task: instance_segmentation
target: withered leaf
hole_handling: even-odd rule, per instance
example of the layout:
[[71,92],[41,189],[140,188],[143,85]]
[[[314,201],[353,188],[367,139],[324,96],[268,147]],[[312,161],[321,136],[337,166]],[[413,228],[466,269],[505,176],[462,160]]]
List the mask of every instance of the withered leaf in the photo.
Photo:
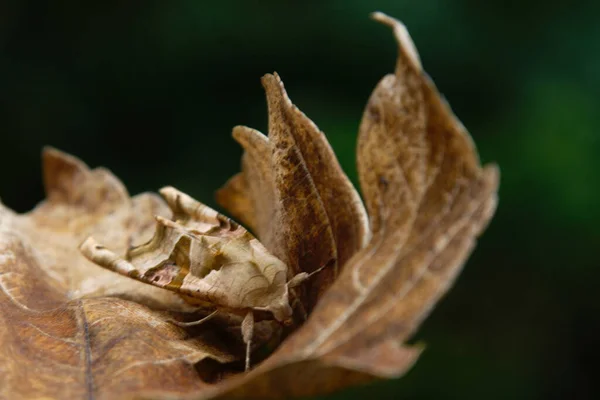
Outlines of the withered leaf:
[[0,387],[0,398],[128,397],[210,399],[255,398],[286,398],[322,394],[375,379],[402,376],[417,359],[422,349],[404,344],[450,286],[495,210],[499,175],[496,166],[482,167],[469,135],[423,71],[417,52],[403,24],[378,12],[373,18],[392,27],[399,47],[396,71],[380,80],[366,106],[358,137],[357,162],[365,206],[341,169],[323,133],[291,103],[277,74],[263,77],[269,111],[269,136],[245,127],[235,127],[233,135],[244,148],[241,173],[233,177],[217,195],[219,202],[255,233],[269,251],[289,265],[288,278],[332,263],[303,285],[298,299],[310,317],[269,356],[248,373],[239,373],[240,348],[225,335],[239,320],[187,332],[165,321],[189,309],[174,293],[142,284],[98,268],[79,255],[77,247],[89,234],[122,256],[130,246],[147,242],[154,233],[153,213],[169,218],[165,204],[156,196],[145,194],[130,199],[120,182],[104,169],[91,171],[76,159],[49,149],[45,154],[45,177],[48,199],[29,214],[17,215],[0,207],[0,319],[0,369],[9,383]]
[[245,150],[242,163],[244,172],[233,177],[224,188],[217,193],[217,200],[234,215],[243,219],[248,209],[255,210],[256,221],[247,220],[268,249],[288,264],[292,273],[311,272],[329,263],[329,267],[308,283],[308,297],[304,300],[306,312],[312,309],[321,295],[331,284],[337,275],[339,267],[344,265],[354,253],[365,245],[369,237],[369,230],[366,212],[358,194],[341,168],[324,134],[289,99],[279,75],[264,75],[262,82],[266,92],[269,111],[269,136],[265,137],[258,131],[245,127],[236,127],[232,133]]
[[145,194],[130,199],[120,182],[106,170],[99,169],[91,171],[78,160],[52,149],[44,151],[44,172],[48,199],[27,215],[16,215],[0,204],[0,368],[1,374],[0,399],[57,398],[106,398],[125,397],[147,390],[166,390],[173,393],[182,393],[207,387],[208,383],[198,378],[199,371],[194,364],[207,359],[222,363],[234,361],[231,350],[209,329],[192,338],[189,333],[167,322],[168,315],[150,309],[142,304],[161,306],[169,310],[186,309],[177,296],[104,271],[82,257],[76,249],[81,238],[94,233],[116,247],[126,248],[128,241],[147,240],[154,228],[154,214],[163,214],[167,208],[155,195]]
[[469,135],[423,71],[414,45],[402,23],[377,12],[374,18],[392,27],[399,46],[399,54],[395,74],[383,78],[369,99],[360,129],[358,143],[358,170],[371,225],[372,237],[368,244],[349,260],[332,286],[323,294],[308,320],[297,332],[286,340],[274,355],[256,369],[223,387],[222,398],[243,398],[251,394],[256,398],[280,398],[320,394],[376,378],[401,376],[417,359],[420,349],[403,345],[451,284],[475,244],[475,240],[492,216],[497,202],[498,171],[494,165],[481,168]]

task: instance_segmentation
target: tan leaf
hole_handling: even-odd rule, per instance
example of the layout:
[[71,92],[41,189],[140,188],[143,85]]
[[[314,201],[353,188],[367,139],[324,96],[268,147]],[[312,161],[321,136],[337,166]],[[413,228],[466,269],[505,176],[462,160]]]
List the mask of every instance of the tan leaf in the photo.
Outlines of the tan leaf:
[[168,207],[157,195],[146,193],[130,198],[122,183],[107,170],[100,168],[91,170],[79,160],[49,147],[43,154],[43,168],[47,199],[30,212],[23,215],[10,214],[5,223],[10,225],[13,230],[26,237],[28,242],[34,244],[36,252],[43,261],[42,269],[63,286],[72,298],[95,294],[121,295],[133,299],[145,298],[156,299],[156,305],[162,304],[164,309],[187,310],[186,304],[173,294],[116,276],[110,272],[98,270],[97,266],[85,259],[76,249],[81,242],[92,233],[104,243],[108,243],[119,253],[123,253],[131,245],[145,242],[153,235],[155,222],[154,215],[170,216]]
[[[298,277],[325,267],[301,286],[297,299],[310,317],[261,363],[258,350],[253,353],[258,363],[248,373],[240,373],[243,354],[242,340],[249,342],[247,332],[257,331],[260,339],[255,348],[261,351],[279,343],[278,327],[243,317],[243,311],[256,309],[226,289],[250,290],[224,271],[225,265],[247,262],[248,246],[255,239],[235,223],[176,191],[163,192],[169,207],[156,195],[144,194],[130,199],[122,184],[105,169],[89,170],[82,162],[51,149],[45,152],[45,177],[48,199],[29,214],[17,215],[0,206],[0,369],[8,384],[0,387],[0,398],[131,397],[209,399],[258,398],[285,398],[323,394],[376,379],[400,377],[415,363],[422,349],[404,344],[451,285],[495,210],[499,175],[496,166],[481,166],[471,138],[423,71],[417,52],[403,24],[378,12],[373,17],[393,28],[399,48],[396,71],[380,80],[366,106],[358,137],[357,163],[366,209],[339,165],[323,133],[291,103],[277,74],[263,77],[269,111],[269,136],[245,127],[236,127],[232,134],[244,148],[241,171],[217,193],[218,201],[260,238],[256,270],[265,275],[272,254],[288,266],[287,277],[277,284],[292,287]],[[197,300],[229,309],[222,319],[184,330],[167,321],[180,318],[191,306],[186,280],[191,270],[196,278],[219,277],[210,285],[222,291],[227,300],[199,296]],[[88,256],[104,266],[152,285],[146,285],[98,267],[77,253],[79,244],[91,234],[111,252],[87,240],[82,247]],[[251,279],[245,266],[241,266],[241,282]],[[200,252],[192,251],[194,241],[202,243]],[[278,299],[289,300],[273,287]],[[225,251],[220,246],[229,243],[236,245]]]
[[367,104],[358,139],[358,169],[373,233],[370,243],[351,258],[333,285],[323,294],[308,320],[296,333],[286,340],[274,355],[256,369],[223,387],[219,398],[244,398],[250,393],[256,398],[281,398],[320,394],[376,378],[401,376],[416,360],[420,350],[402,345],[449,287],[475,244],[475,240],[492,216],[497,202],[498,172],[496,166],[481,168],[469,135],[440,96],[435,87],[422,70],[416,50],[403,24],[377,12],[374,18],[392,27],[399,45],[399,53],[395,75],[384,76]]
[[368,220],[360,197],[341,168],[326,138],[313,122],[292,104],[286,93],[279,75],[264,75],[262,82],[266,92],[269,111],[269,138],[247,127],[236,127],[232,134],[245,149],[242,174],[234,177],[217,195],[218,201],[241,219],[248,208],[255,210],[256,224],[253,228],[269,250],[287,263],[293,273],[312,272],[335,259],[335,264],[326,269],[308,284],[308,297],[305,301],[306,311],[310,311],[324,291],[329,287],[337,275],[338,266],[343,265],[357,251],[366,244],[369,237]]
[[[2,377],[0,399],[57,398],[104,398],[127,397],[142,390],[163,389],[177,394],[206,387],[213,373],[210,364],[196,364],[203,360],[223,363],[235,361],[234,353],[214,331],[204,329],[192,338],[186,331],[167,322],[168,315],[149,309],[147,305],[170,310],[186,309],[185,303],[172,293],[135,282],[103,270],[81,256],[76,248],[83,238],[93,233],[117,248],[125,249],[130,239],[135,242],[147,240],[154,230],[154,214],[163,214],[169,210],[155,195],[145,194],[130,199],[120,182],[106,170],[98,169],[91,171],[79,160],[52,149],[44,151],[44,172],[48,199],[26,215],[16,215],[0,204],[0,368]],[[206,376],[206,380],[198,379],[199,371]]]

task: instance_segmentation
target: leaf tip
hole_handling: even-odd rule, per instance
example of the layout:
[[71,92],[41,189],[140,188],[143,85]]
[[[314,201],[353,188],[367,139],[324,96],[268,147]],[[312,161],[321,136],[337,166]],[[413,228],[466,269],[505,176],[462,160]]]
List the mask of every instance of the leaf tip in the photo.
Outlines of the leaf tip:
[[401,53],[404,53],[419,71],[422,71],[422,66],[419,54],[406,26],[400,21],[382,12],[377,11],[370,14],[371,18],[376,21],[388,26],[392,28]]
[[490,214],[490,219],[493,214],[497,206],[499,200],[498,197],[498,192],[500,184],[500,177],[501,175],[499,166],[495,163],[486,164],[483,168],[483,173],[485,174],[486,180],[491,190],[492,196],[491,195]]
[[75,194],[75,184],[89,175],[89,168],[84,162],[77,158],[53,147],[49,146],[44,146],[42,153],[43,179],[46,195],[50,200],[62,201],[69,202]]
[[374,20],[380,22],[389,26],[393,27],[394,21],[397,21],[396,20],[384,13],[380,11],[375,11],[370,14],[370,17]]
[[160,189],[159,192],[162,197],[166,199],[172,196],[172,194],[178,192],[173,186],[165,186]]
[[253,129],[243,125],[238,125],[233,128],[232,133],[233,138],[243,147],[246,148],[247,145],[251,138],[257,134],[264,136],[259,132]]
[[265,74],[261,78],[261,82],[264,86],[266,84],[264,83],[279,82],[281,81],[281,77],[279,75],[275,70],[274,72]]
[[485,171],[491,181],[495,182],[497,187],[500,180],[500,169],[497,163],[493,162],[485,165],[484,168]]
[[266,74],[262,76],[261,81],[263,87],[267,94],[267,98],[271,94],[280,94],[285,98],[285,91],[283,83],[280,76],[276,71],[271,74]]

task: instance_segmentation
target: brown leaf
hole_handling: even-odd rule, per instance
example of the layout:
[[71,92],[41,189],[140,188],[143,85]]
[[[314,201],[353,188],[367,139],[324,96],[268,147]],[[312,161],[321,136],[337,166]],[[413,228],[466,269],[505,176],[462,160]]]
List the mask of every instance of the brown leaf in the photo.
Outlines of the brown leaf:
[[155,299],[153,304],[169,310],[189,310],[176,295],[123,278],[102,270],[79,254],[77,247],[91,232],[100,240],[111,245],[118,253],[123,253],[131,244],[139,244],[149,240],[153,233],[155,224],[154,215],[169,216],[169,209],[157,195],[146,193],[130,198],[122,183],[107,170],[100,168],[91,170],[79,160],[49,147],[43,154],[43,168],[47,199],[30,212],[23,215],[12,215],[8,220],[13,229],[26,237],[43,261],[42,268],[58,282],[74,297],[88,295],[118,295],[133,299]]
[[[402,376],[417,359],[422,349],[404,344],[451,285],[495,210],[499,175],[496,166],[481,166],[470,137],[423,71],[418,54],[403,24],[377,12],[373,17],[393,28],[400,49],[395,73],[384,77],[375,89],[365,109],[358,139],[358,172],[368,213],[339,165],[323,133],[291,103],[277,74],[263,77],[269,111],[269,137],[246,127],[235,127],[233,135],[244,148],[241,173],[233,177],[217,195],[219,202],[256,233],[268,250],[289,265],[288,277],[328,265],[305,284],[299,299],[311,316],[276,351],[248,373],[239,373],[241,353],[238,319],[224,319],[186,332],[166,321],[182,316],[174,311],[189,311],[189,307],[173,293],[134,281],[94,266],[78,253],[77,246],[90,234],[119,255],[150,240],[155,229],[154,214],[171,217],[162,199],[148,193],[130,198],[121,183],[105,169],[89,170],[82,162],[51,149],[45,152],[45,177],[48,199],[29,214],[17,215],[0,206],[0,369],[7,383],[0,387],[0,398],[130,397],[212,399],[253,398],[284,398],[322,394],[376,379]],[[267,324],[262,329],[262,342],[278,342]]]
[[279,248],[276,240],[278,232],[274,228],[276,202],[271,161],[272,146],[267,137],[253,129],[237,125],[233,130],[233,137],[243,146],[245,151],[242,160],[243,172],[236,175],[227,182],[224,188],[218,191],[216,195],[218,201],[231,212],[234,217],[238,219],[256,233],[261,242],[273,253],[277,256],[285,253],[284,249]]
[[470,137],[421,68],[417,52],[403,24],[377,12],[374,18],[393,27],[399,46],[396,74],[383,77],[367,104],[358,139],[358,168],[373,232],[371,241],[345,265],[339,277],[320,299],[309,319],[296,333],[286,340],[274,355],[256,369],[223,387],[219,398],[243,398],[251,394],[255,398],[280,398],[320,394],[376,378],[401,376],[416,360],[420,350],[402,345],[449,287],[475,244],[475,240],[492,216],[497,202],[498,171],[494,165],[481,168]]
[[[48,199],[29,214],[17,216],[0,204],[0,368],[2,375],[0,398],[104,398],[127,397],[142,390],[166,390],[172,393],[182,393],[206,387],[209,383],[198,378],[200,372],[210,374],[210,363],[195,364],[203,360],[224,363],[234,361],[233,353],[212,330],[204,330],[192,339],[187,332],[167,322],[167,315],[151,310],[143,304],[159,306],[170,310],[185,309],[184,304],[175,295],[102,270],[81,256],[77,247],[82,238],[92,233],[102,237],[116,247],[125,249],[130,238],[135,242],[147,240],[154,230],[154,214],[162,214],[168,209],[155,195],[144,194],[130,199],[120,182],[106,170],[99,169],[91,171],[79,160],[48,148],[44,153],[44,170]],[[94,298],[81,298],[84,293]]]
[[366,244],[369,236],[368,220],[360,197],[341,168],[326,138],[316,125],[290,102],[279,75],[264,75],[262,82],[266,92],[269,111],[269,138],[247,127],[236,127],[233,132],[234,137],[244,147],[243,172],[233,178],[217,194],[218,201],[230,210],[233,215],[243,218],[248,209],[255,210],[257,235],[270,251],[288,264],[292,273],[312,272],[334,260],[332,264],[308,284],[308,298],[304,301],[307,312],[312,309],[321,295],[331,284],[337,275],[338,265],[344,265],[351,256]]

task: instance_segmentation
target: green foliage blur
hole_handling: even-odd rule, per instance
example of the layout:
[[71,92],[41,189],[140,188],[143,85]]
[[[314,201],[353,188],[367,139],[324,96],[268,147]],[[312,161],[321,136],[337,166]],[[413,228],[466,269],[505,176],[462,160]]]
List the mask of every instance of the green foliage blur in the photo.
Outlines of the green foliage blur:
[[213,192],[239,169],[240,149],[230,136],[232,126],[242,124],[266,131],[266,107],[259,79],[266,72],[279,71],[294,102],[326,132],[344,168],[356,183],[354,159],[356,133],[366,99],[380,78],[394,68],[396,49],[390,30],[368,19],[370,11],[380,10],[405,21],[419,50],[425,67],[474,138],[484,162],[498,162],[502,175],[499,211],[456,284],[424,324],[414,340],[428,345],[423,357],[404,378],[338,393],[329,399],[387,398],[410,399],[592,399],[595,380],[592,367],[600,357],[599,251],[600,193],[600,2],[435,0],[313,1],[18,1],[0,1],[0,196],[6,205],[23,213],[43,198],[39,156],[43,145],[50,145],[78,156],[92,166],[105,165],[121,178],[132,194],[171,184],[214,207]]

